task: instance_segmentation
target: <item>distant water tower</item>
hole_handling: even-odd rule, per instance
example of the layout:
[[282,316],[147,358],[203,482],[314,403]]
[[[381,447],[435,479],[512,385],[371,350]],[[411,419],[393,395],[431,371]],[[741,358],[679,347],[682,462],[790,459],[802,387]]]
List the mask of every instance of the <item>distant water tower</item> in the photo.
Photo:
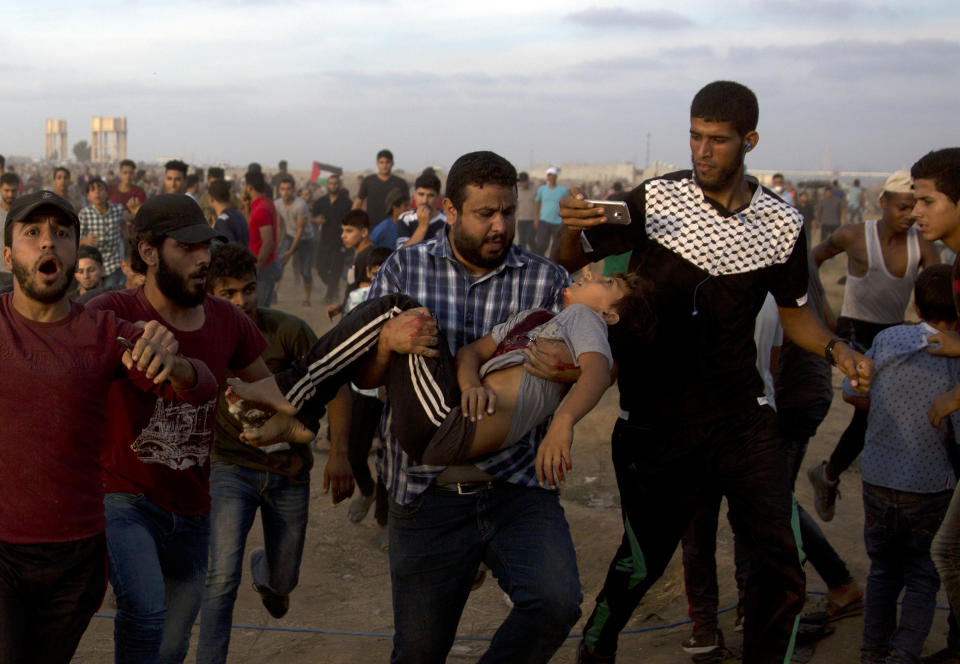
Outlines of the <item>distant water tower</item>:
[[45,151],[45,157],[48,159],[55,159],[64,160],[68,158],[67,147],[67,120],[47,119],[45,132],[46,136]]
[[91,120],[91,161],[97,163],[107,163],[127,159],[127,126],[125,117],[113,117],[93,116]]

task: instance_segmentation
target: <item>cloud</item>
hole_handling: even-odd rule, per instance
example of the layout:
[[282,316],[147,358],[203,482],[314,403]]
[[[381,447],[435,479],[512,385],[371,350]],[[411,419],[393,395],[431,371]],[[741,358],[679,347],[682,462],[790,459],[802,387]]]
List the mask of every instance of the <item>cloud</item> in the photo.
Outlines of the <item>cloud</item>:
[[679,29],[694,25],[690,19],[680,14],[666,10],[631,10],[617,6],[615,7],[597,7],[567,14],[565,20],[590,28],[598,28],[602,29],[615,28]]
[[774,5],[763,1],[756,3],[758,9],[767,12],[773,11],[781,17],[786,16],[801,19],[810,19],[821,21],[825,19],[834,20],[845,20],[861,15],[882,16],[886,18],[894,16],[899,13],[888,5],[874,2],[867,3],[854,0],[782,0]]

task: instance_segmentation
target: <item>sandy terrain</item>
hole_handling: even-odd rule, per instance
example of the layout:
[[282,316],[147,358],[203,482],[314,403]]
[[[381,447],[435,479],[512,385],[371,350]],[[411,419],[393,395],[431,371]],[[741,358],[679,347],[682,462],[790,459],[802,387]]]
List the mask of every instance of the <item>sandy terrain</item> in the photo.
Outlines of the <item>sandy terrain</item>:
[[[308,535],[299,588],[292,595],[290,612],[281,620],[273,620],[261,605],[245,569],[236,608],[230,662],[266,662],[277,656],[289,664],[310,663],[385,662],[390,657],[392,618],[387,556],[375,544],[377,529],[371,516],[358,526],[347,522],[347,503],[336,506],[320,490],[325,453],[319,453],[315,470]],[[616,389],[609,390],[600,406],[577,427],[573,473],[562,497],[576,546],[584,593],[583,612],[588,615],[622,531],[618,495],[609,456],[609,435],[618,411]],[[689,625],[663,627],[686,619],[687,604],[683,592],[679,554],[639,607],[627,629],[647,631],[622,635],[618,662],[660,664],[689,662],[678,644],[689,635]],[[859,473],[852,469],[843,478],[836,519],[821,526],[862,586],[869,567],[862,540],[862,509]],[[486,642],[509,611],[499,588],[490,580],[470,597],[458,631],[466,639],[458,641],[449,657],[450,662],[475,662],[486,648]],[[857,662],[863,618],[854,617],[837,622],[835,634],[821,642],[812,661],[818,663]],[[112,662],[112,621],[108,616],[93,619],[74,660],[91,664]],[[825,458],[849,420],[850,409],[838,399],[811,445],[803,470]],[[300,288],[294,289],[290,273],[283,282],[279,307],[306,319],[320,333],[329,327],[317,294],[312,308],[301,307]],[[732,571],[732,544],[730,530],[723,519],[717,542],[722,606],[733,606],[736,597]],[[842,289],[836,282],[844,267],[836,260],[824,267],[824,281],[838,312]],[[946,611],[939,611],[926,648],[932,653],[945,645]],[[577,639],[572,636],[552,660],[560,664],[574,662]],[[802,470],[797,488],[798,500],[813,511],[809,485]],[[737,644],[741,637],[732,631],[733,612],[720,618],[728,644]],[[808,567],[808,588],[812,591],[825,591],[823,581]],[[247,554],[263,539],[257,527],[251,532]],[[823,600],[818,595],[810,595],[807,611]],[[113,613],[105,603],[103,614]],[[573,630],[579,634],[583,620]]]

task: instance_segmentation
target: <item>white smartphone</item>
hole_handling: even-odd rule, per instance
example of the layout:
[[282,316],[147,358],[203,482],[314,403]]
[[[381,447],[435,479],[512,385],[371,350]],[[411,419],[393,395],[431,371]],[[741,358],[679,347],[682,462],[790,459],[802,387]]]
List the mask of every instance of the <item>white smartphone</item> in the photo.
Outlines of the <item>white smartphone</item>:
[[631,224],[631,219],[626,202],[622,201],[596,200],[586,200],[585,202],[591,203],[604,209],[606,216],[606,223],[610,224],[627,225]]

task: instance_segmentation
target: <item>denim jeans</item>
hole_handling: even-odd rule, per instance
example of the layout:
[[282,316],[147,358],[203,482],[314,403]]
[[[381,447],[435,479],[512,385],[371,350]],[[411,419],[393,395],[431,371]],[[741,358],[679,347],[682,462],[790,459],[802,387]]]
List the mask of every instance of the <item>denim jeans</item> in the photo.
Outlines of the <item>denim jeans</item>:
[[[793,488],[810,440],[814,436],[819,425],[827,414],[831,401],[826,401],[804,408],[780,408],[777,415],[778,427],[784,452],[788,462],[790,475],[790,486]],[[844,562],[833,548],[816,522],[798,502],[797,508],[802,546],[808,560],[830,589],[838,588],[853,580]]]
[[[931,542],[943,518],[951,498],[950,490],[929,494],[909,493],[863,483],[863,495],[865,518],[864,533],[866,548],[871,561],[867,584],[861,662],[918,662],[924,642],[932,625],[940,582],[930,555]],[[904,593],[898,624],[897,619],[897,601],[902,589]]]
[[108,493],[104,498],[110,581],[116,594],[118,607],[114,630],[115,662],[135,664],[182,662],[187,654],[191,629],[200,608],[207,565],[209,530],[209,515],[185,516],[162,510],[142,494]]
[[270,308],[273,300],[274,288],[276,283],[282,275],[282,266],[279,256],[272,262],[260,269],[257,276],[257,294],[258,302],[257,306],[263,308]]
[[[314,251],[314,239],[301,238],[294,253],[293,260],[294,268],[298,270],[302,279],[308,284],[312,284],[312,271]],[[285,234],[281,241],[280,247],[277,254],[278,260],[288,251],[293,241],[293,237]]]
[[253,583],[269,589],[279,595],[288,595],[297,585],[307,523],[309,499],[309,483],[293,484],[287,476],[214,461],[211,466],[210,489],[212,502],[209,565],[203,598],[197,656],[197,663],[226,661],[234,606],[241,578],[246,539],[259,507],[263,528],[265,549],[252,555]]
[[[952,612],[953,623],[956,623],[957,614],[960,610],[960,490],[955,490],[945,516],[931,546],[931,555],[948,597]],[[951,629],[951,635],[957,637],[949,646],[960,653],[960,630]]]
[[469,496],[433,486],[407,506],[390,501],[389,548],[395,629],[392,662],[426,664],[445,661],[479,564],[484,561],[514,604],[512,610],[497,632],[480,662],[547,662],[563,642],[580,615],[581,592],[571,535],[556,492],[498,482]]

